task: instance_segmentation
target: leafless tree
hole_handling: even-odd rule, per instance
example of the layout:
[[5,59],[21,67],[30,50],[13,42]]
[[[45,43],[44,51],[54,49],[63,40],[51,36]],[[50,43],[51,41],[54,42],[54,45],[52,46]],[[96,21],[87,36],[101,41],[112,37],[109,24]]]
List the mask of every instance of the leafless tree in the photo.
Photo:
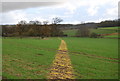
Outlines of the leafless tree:
[[22,20],[17,23],[23,25],[27,24],[27,22],[28,21]]
[[57,17],[55,18],[53,18],[52,21],[53,24],[57,24],[63,21],[61,18]]
[[62,18],[56,17],[52,19],[52,26],[51,33],[52,31],[52,36],[59,36],[60,35],[62,31],[58,28],[58,23],[62,22],[64,20],[60,19]]
[[17,26],[16,30],[17,29],[18,34],[20,37],[21,39],[25,28],[25,26],[27,23],[27,21],[23,20],[21,22],[20,20],[16,26]]
[[77,35],[75,36],[85,37],[89,37],[90,33],[90,31],[88,27],[84,26],[84,23],[79,29],[77,32]]

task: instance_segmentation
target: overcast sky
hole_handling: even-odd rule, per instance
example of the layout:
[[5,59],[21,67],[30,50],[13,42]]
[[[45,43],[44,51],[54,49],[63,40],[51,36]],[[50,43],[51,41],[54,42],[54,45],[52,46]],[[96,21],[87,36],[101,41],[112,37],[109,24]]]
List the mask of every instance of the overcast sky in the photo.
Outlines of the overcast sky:
[[[47,20],[51,22],[53,17],[59,17],[63,19],[63,22],[60,23],[64,23],[68,24],[70,23],[74,24],[78,24],[82,22],[99,22],[104,20],[108,20],[117,19],[118,17],[118,4],[119,0],[68,0],[60,2],[61,1],[55,2],[55,0],[50,2],[50,0],[48,3],[47,0],[46,1],[46,2],[26,2],[21,1],[23,2],[2,2],[2,11],[0,12],[0,16],[2,13],[2,21],[0,21],[3,24],[16,24],[18,21],[23,20],[29,21],[32,20],[37,20],[42,21]],[[19,0],[15,0],[17,1]]]

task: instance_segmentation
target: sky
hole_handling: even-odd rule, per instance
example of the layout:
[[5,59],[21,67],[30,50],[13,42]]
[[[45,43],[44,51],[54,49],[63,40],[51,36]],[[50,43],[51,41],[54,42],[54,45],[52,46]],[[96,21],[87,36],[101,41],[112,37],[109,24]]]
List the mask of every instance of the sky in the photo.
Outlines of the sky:
[[50,24],[51,22],[52,24],[52,19],[56,17],[63,19],[63,22],[60,23],[65,24],[77,24],[89,22],[100,22],[106,20],[111,20],[118,19],[118,4],[119,0],[55,0],[41,0],[37,1],[37,0],[32,1],[32,0],[28,2],[28,0],[14,0],[11,2],[7,0],[3,0],[1,4],[2,4],[2,11],[0,11],[0,16],[2,19],[0,20],[0,24],[17,24],[18,22],[19,21],[24,20],[28,22],[31,21],[37,20],[42,22],[48,20]]

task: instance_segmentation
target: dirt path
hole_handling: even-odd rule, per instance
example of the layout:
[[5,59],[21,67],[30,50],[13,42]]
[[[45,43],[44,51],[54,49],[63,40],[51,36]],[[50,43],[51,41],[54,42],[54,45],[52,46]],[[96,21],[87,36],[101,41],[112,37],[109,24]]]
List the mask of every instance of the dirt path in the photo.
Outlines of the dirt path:
[[50,70],[50,72],[48,76],[48,79],[74,79],[73,71],[73,67],[72,69],[70,58],[69,58],[66,44],[64,40],[61,40],[61,42],[60,46],[58,50],[58,52],[55,57],[55,61],[54,59],[53,64]]
[[115,35],[120,35],[120,33],[112,33],[108,34],[100,34],[103,36]]

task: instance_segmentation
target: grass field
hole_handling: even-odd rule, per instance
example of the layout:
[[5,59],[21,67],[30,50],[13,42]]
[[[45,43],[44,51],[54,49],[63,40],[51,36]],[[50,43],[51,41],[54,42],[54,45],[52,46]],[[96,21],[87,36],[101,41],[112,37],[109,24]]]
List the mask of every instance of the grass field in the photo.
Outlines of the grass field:
[[67,43],[69,52],[73,66],[75,70],[76,76],[77,74],[76,78],[83,79],[102,79],[100,78],[105,79],[117,79],[118,77],[118,60],[116,60],[118,57],[118,40],[116,39],[100,39],[84,38],[64,38],[64,39]]
[[120,38],[120,36],[118,35],[107,35],[109,36],[105,36],[103,37],[115,38]]
[[[21,39],[15,38],[5,38],[7,39],[3,39],[3,75],[5,78],[14,79],[37,79],[42,78],[42,79],[46,78],[47,74],[48,73],[53,60],[54,60],[55,53],[56,54],[60,44],[60,40],[57,38],[48,38],[43,40],[39,39],[31,38],[25,38]],[[118,40],[116,39],[105,39],[99,38],[101,39],[95,38],[81,38],[71,37],[67,37],[65,38],[61,38],[66,41],[69,53],[74,70],[74,72],[76,75],[76,79],[117,79],[118,77]]]
[[[119,27],[105,27],[105,28],[91,29],[90,30],[91,34],[93,32],[99,34],[104,34],[117,33],[120,31]],[[70,30],[65,30],[63,31],[65,35],[66,34],[69,36],[75,36],[77,31],[77,29],[74,29]]]
[[104,34],[117,33],[120,31],[119,28],[120,27],[103,27],[105,28],[92,29],[91,28],[91,32],[94,32],[98,34]]
[[108,34],[113,33],[117,33],[119,31],[114,30],[102,29],[91,29],[91,34],[93,32],[99,34]]
[[46,78],[46,76],[49,70],[49,68],[53,60],[60,43],[60,40],[56,39],[57,38],[53,38],[49,39],[49,38],[44,40],[28,38],[18,39],[14,38],[10,39],[12,38],[6,38],[8,39],[3,39],[3,75],[5,78],[14,79],[33,79]]
[[74,29],[70,30],[65,30],[63,31],[65,35],[66,34],[69,36],[75,36],[77,31],[77,29]]
[[103,28],[98,28],[101,29],[108,29],[115,30],[119,30],[119,27],[105,27]]

